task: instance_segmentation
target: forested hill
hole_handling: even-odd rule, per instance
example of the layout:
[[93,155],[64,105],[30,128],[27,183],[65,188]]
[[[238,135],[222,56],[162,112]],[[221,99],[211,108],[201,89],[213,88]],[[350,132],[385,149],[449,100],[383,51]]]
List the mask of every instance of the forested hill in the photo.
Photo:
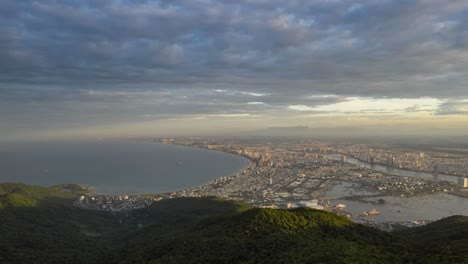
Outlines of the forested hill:
[[201,198],[184,198],[160,201],[147,208],[121,214],[112,214],[75,208],[70,205],[77,193],[73,191],[61,191],[57,188],[48,188],[18,184],[0,184],[0,263],[289,263],[468,263],[468,217],[456,216],[444,219],[423,227],[411,229],[395,233],[388,233],[354,223],[345,218],[328,212],[302,208],[291,210],[259,209],[240,202],[228,201],[213,197]]

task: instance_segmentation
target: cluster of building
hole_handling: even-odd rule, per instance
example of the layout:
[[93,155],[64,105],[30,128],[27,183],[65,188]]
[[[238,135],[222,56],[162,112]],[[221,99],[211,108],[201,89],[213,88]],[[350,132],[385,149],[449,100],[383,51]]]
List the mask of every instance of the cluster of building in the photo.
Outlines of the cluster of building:
[[77,207],[82,208],[98,210],[102,210],[112,212],[119,212],[128,210],[132,210],[142,208],[148,206],[154,202],[162,199],[162,197],[158,195],[136,195],[132,196],[122,195],[88,195],[86,196],[81,196],[76,200],[74,205]]
[[375,146],[364,144],[359,144],[337,145],[331,144],[326,147],[329,152],[345,154],[366,162],[405,169],[429,172],[434,173],[440,173],[464,176],[468,176],[468,158],[466,155],[450,153],[438,151],[420,152],[422,151],[411,151],[407,149],[402,149],[397,146],[387,145],[381,145]]
[[[434,157],[425,153],[413,153],[397,151],[385,152],[380,148],[369,148],[364,145],[348,145],[344,146],[318,142],[227,142],[199,139],[164,139],[160,142],[197,147],[232,153],[243,156],[251,161],[251,166],[236,175],[222,177],[206,185],[163,194],[132,196],[82,196],[74,204],[79,207],[117,212],[145,207],[154,202],[164,198],[187,197],[216,196],[234,200],[240,200],[259,207],[278,208],[292,208],[301,206],[332,211],[350,217],[361,217],[379,213],[378,211],[364,212],[354,215],[347,213],[344,204],[339,203],[337,199],[363,200],[367,197],[394,196],[410,196],[438,192],[450,192],[460,188],[454,182],[442,181],[437,179],[415,178],[381,173],[346,162],[346,155],[341,155],[339,159],[330,157],[330,154],[342,153],[359,159],[376,163],[391,162],[392,166],[409,166],[415,161],[419,161],[419,167],[426,166]],[[465,185],[461,187],[468,187],[468,179],[463,177]]]
[[204,141],[180,140],[173,143],[233,153],[243,156],[251,160],[252,164],[248,169],[236,175],[219,179],[210,184],[177,192],[178,196],[204,196],[211,195],[242,201],[262,207],[293,207],[308,204],[310,207],[332,209],[336,206],[328,194],[333,191],[334,186],[344,183],[350,186],[346,188],[348,192],[341,192],[341,196],[333,197],[354,199],[367,196],[385,196],[389,195],[410,196],[427,193],[452,191],[458,187],[454,183],[432,179],[425,179],[383,174],[348,163],[344,157],[338,160],[329,157],[329,153],[338,153],[329,145],[294,144],[277,142],[273,143],[228,143]]

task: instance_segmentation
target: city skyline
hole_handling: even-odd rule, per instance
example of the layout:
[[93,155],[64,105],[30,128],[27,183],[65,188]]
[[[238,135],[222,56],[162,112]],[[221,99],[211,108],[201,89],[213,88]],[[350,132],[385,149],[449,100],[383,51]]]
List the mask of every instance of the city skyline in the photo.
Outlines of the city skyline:
[[101,137],[234,134],[260,130],[271,127],[356,128],[366,131],[400,131],[402,136],[419,133],[443,135],[465,135],[468,127],[468,38],[468,3],[461,1],[440,2],[436,1],[280,1],[248,0],[235,2],[208,0],[180,1],[45,1],[6,1],[0,4],[0,115],[2,140]]

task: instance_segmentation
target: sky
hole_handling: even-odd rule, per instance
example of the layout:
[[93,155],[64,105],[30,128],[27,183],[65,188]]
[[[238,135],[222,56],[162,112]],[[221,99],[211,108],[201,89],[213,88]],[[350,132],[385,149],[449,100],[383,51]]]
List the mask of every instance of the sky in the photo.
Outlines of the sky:
[[331,127],[389,128],[430,133],[435,129],[451,134],[468,134],[468,2],[431,0],[410,1],[268,0],[152,0],[40,0],[0,1],[0,140],[44,138],[195,135],[227,135],[271,127],[306,126],[314,128]]

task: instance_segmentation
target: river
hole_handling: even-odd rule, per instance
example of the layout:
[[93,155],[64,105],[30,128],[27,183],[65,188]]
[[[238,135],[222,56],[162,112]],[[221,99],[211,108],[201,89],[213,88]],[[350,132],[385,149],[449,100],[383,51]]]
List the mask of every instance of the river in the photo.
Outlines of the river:
[[[430,179],[434,179],[458,183],[459,176],[440,174],[429,173],[420,171],[415,171],[388,166],[384,165],[368,163],[346,155],[346,162],[370,169],[376,171],[388,174],[409,177]],[[328,157],[335,159],[341,158],[341,154],[329,154]]]
[[[338,191],[344,189],[341,185],[337,185],[330,190],[328,196],[336,198],[331,202],[334,204],[342,203],[346,205],[345,211],[351,214],[358,214],[376,209],[381,212],[379,215],[367,216],[367,220],[373,220],[377,222],[419,220],[436,220],[453,215],[468,215],[468,199],[446,193],[437,193],[420,195],[408,197],[390,196],[382,196],[371,198],[367,198],[362,201],[349,200],[338,197],[343,197],[346,195],[339,195]],[[376,164],[372,164],[347,156],[346,162],[362,167],[388,174],[410,177],[443,180],[457,183],[460,177],[456,176],[440,174],[436,175],[429,173],[402,169]],[[328,157],[335,159],[339,159],[341,155],[331,153]],[[381,199],[386,200],[384,204],[376,204],[377,199]]]

